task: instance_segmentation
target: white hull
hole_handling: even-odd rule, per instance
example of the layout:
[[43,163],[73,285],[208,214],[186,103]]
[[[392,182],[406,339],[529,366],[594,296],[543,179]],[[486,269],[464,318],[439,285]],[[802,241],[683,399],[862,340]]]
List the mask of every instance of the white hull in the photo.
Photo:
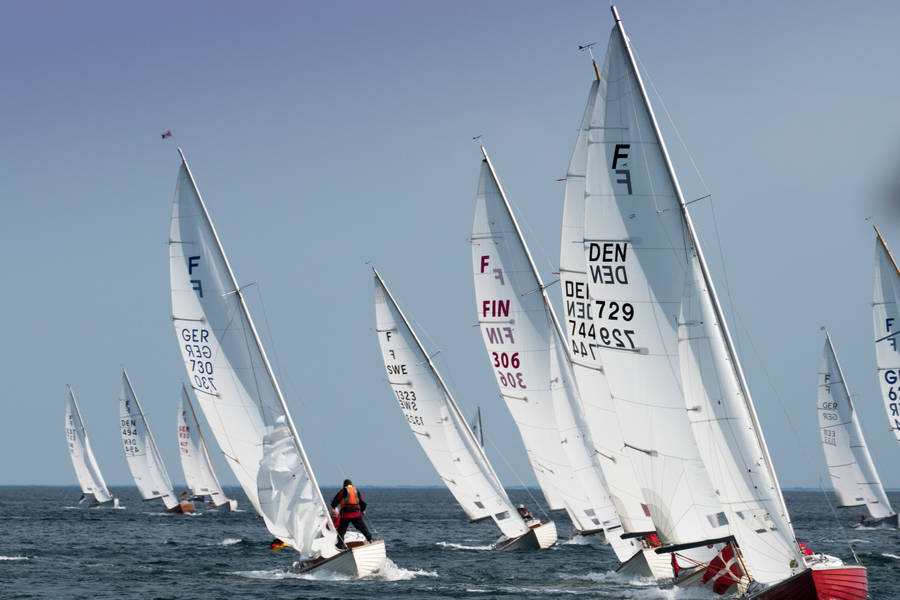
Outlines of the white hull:
[[361,577],[369,575],[377,571],[383,567],[386,561],[386,553],[384,540],[374,540],[369,543],[352,547],[330,558],[317,562],[301,564],[300,562],[294,563],[290,570],[294,573],[311,573],[325,571],[355,577]]
[[616,569],[616,572],[622,575],[632,577],[650,577],[658,580],[667,579],[671,579],[673,575],[670,556],[667,554],[658,554],[651,548],[643,548]]
[[555,523],[551,521],[552,522],[542,523],[533,527],[526,533],[516,538],[499,541],[493,545],[494,549],[501,550],[544,549],[553,545],[557,540],[557,533]]

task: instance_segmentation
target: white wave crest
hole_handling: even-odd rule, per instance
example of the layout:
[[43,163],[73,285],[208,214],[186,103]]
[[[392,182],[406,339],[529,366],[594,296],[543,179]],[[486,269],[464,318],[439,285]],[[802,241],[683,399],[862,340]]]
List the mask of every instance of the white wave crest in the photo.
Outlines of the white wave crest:
[[882,556],[889,558],[895,559],[896,560],[900,560],[900,556],[894,555],[896,554],[886,553],[882,553]]
[[29,557],[24,556],[20,556],[16,555],[18,556],[0,556],[0,560],[7,561],[20,561],[29,560]]
[[241,542],[243,540],[240,538],[226,538],[220,542],[219,545],[226,546],[236,545],[237,544]]
[[438,573],[434,571],[428,571],[420,569],[411,570],[400,567],[391,560],[387,559],[384,566],[378,571],[368,578],[385,580],[386,581],[397,581],[410,580],[419,577],[438,577]]
[[[357,579],[349,576],[324,570],[300,574],[278,569],[269,570],[237,571],[232,574],[252,579],[278,580],[289,579],[296,579],[316,581],[345,581]],[[419,577],[439,577],[435,571],[415,570],[410,570],[399,567],[391,560],[387,559],[385,565],[378,571],[361,579],[372,580],[397,581],[410,580]]]
[[473,546],[461,544],[450,542],[438,541],[436,545],[447,548],[461,550],[481,551],[486,550],[492,550],[492,545]]
[[594,535],[586,536],[575,533],[573,537],[562,542],[560,545],[577,545],[581,546],[588,545],[596,545],[598,546],[603,545],[603,537],[599,535]]

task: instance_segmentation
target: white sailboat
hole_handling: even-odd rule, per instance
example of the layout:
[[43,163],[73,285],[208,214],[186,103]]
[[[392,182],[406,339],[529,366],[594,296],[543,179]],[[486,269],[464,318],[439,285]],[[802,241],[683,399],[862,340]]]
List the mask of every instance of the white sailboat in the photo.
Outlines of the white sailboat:
[[170,229],[170,275],[174,329],[191,385],[221,450],[255,510],[262,516],[269,531],[300,554],[292,569],[298,572],[328,570],[355,576],[369,575],[384,566],[386,557],[383,539],[364,544],[351,544],[349,551],[336,548],[337,534],[325,502],[244,299],[183,154],[179,148],[182,161],[177,180]]
[[483,157],[471,239],[476,297],[483,340],[502,395],[517,424],[533,468],[551,508],[564,508],[578,533],[587,534],[602,531],[622,564],[641,554],[641,542],[626,537],[605,483],[582,408],[582,403],[570,364],[566,342],[540,276],[486,150],[482,147]]
[[132,476],[143,500],[162,499],[167,512],[180,513],[187,513],[195,511],[191,501],[179,502],[175,495],[172,484],[158,450],[157,446],[126,371],[123,370],[122,383],[119,400],[120,408],[120,427],[125,455]]
[[187,389],[182,385],[183,395],[179,402],[177,416],[177,428],[180,458],[186,484],[195,498],[208,498],[213,507],[227,507],[233,512],[237,507],[237,501],[226,497],[217,477],[205,439]]
[[883,523],[897,527],[898,515],[892,509],[870,455],[848,387],[836,355],[831,338],[826,331],[826,340],[819,372],[817,407],[822,444],[830,477],[840,506],[846,508],[855,508],[867,511],[862,520],[863,524],[870,526]]
[[583,250],[585,189],[589,131],[598,96],[600,76],[595,62],[596,79],[592,83],[573,152],[566,175],[560,251],[560,285],[564,307],[563,325],[568,341],[572,366],[581,396],[583,411],[607,486],[626,536],[641,542],[641,559],[637,556],[619,567],[619,572],[628,575],[650,576],[661,579],[673,577],[673,572],[669,557],[653,552],[660,544],[653,521],[622,436],[615,407],[598,354],[597,328],[594,317],[605,306],[589,297],[586,261]]
[[70,456],[83,496],[82,501],[86,501],[91,505],[100,505],[112,501],[114,507],[118,507],[118,499],[113,497],[106,485],[98,466],[89,441],[81,414],[71,387],[67,385],[68,393],[65,418],[65,433]]
[[492,519],[503,535],[493,545],[498,549],[547,548],[556,542],[556,529],[553,523],[527,522],[519,515],[489,462],[481,445],[468,425],[441,376],[377,271],[374,270],[376,329],[390,386],[414,435],[438,473],[463,510],[473,522]]
[[[702,497],[711,482],[721,511],[705,515],[713,529],[724,528],[726,547],[701,573],[692,574],[721,593],[750,582],[749,595],[754,598],[821,597],[827,587],[838,588],[845,598],[866,598],[866,569],[846,566],[832,557],[803,558],[797,542],[750,394],[684,198],[615,6],[611,8],[616,22],[600,82],[601,90],[589,132],[584,239],[590,298],[604,304],[604,313],[595,315],[598,351],[615,403],[620,425],[661,537],[696,537],[703,529],[701,520],[677,522],[659,516],[685,510],[701,516],[709,501],[681,493],[682,481],[696,467]],[[677,551],[684,545],[677,543],[659,551]]]
[[890,429],[900,442],[900,368],[900,334],[900,303],[900,270],[876,226],[876,257],[875,280],[873,299],[873,315],[877,369],[879,382],[882,393],[882,399],[887,415]]

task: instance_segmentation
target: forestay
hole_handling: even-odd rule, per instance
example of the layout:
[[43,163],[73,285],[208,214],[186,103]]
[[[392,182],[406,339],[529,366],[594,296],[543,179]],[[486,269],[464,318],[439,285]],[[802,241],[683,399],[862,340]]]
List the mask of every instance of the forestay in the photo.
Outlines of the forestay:
[[589,126],[585,188],[584,248],[594,325],[584,332],[586,351],[601,360],[624,441],[654,525],[664,544],[684,544],[728,536],[727,521],[703,465],[685,409],[685,401],[679,375],[678,319],[687,272],[684,255],[689,251],[674,182],[667,171],[663,154],[619,29],[612,30],[594,109]]
[[565,310],[563,324],[570,346],[570,356],[592,442],[623,529],[629,533],[651,533],[655,527],[649,516],[649,510],[635,476],[630,456],[626,454],[616,412],[599,357],[594,317],[597,308],[604,305],[589,298],[583,242],[584,234],[584,204],[588,133],[596,103],[599,86],[596,80],[592,85],[567,173],[563,210],[560,261],[560,282]]
[[900,311],[898,311],[898,298],[900,298],[900,272],[883,238],[876,228],[876,260],[873,305],[873,314],[877,370],[883,403],[887,413],[889,426],[900,442],[900,334]]
[[[603,79],[607,84],[605,120],[591,127],[585,245],[590,271],[591,296],[606,300],[609,341],[601,334],[601,353],[615,397],[638,404],[641,390],[647,404],[659,403],[651,415],[640,409],[627,420],[640,425],[639,430],[651,434],[635,444],[657,492],[669,488],[670,480],[654,477],[653,466],[662,456],[679,456],[687,475],[696,465],[694,457],[701,457],[706,477],[696,472],[700,488],[692,488],[693,499],[677,492],[675,498],[699,517],[695,523],[713,532],[721,525],[736,538],[751,576],[762,584],[785,580],[803,564],[758,420],[679,186],[619,21],[611,39]],[[725,512],[710,513],[717,496]],[[678,444],[666,449],[662,447],[667,440]],[[658,526],[655,506],[650,509]]]
[[872,518],[879,519],[890,516],[893,512],[867,447],[845,378],[838,362],[830,336],[826,332],[826,340],[819,372],[817,407],[823,447],[830,477],[840,506],[846,507],[865,506]]
[[119,401],[120,405],[120,427],[126,460],[142,499],[146,500],[161,498],[166,508],[171,509],[177,507],[178,503],[168,474],[163,463],[156,444],[145,418],[127,373],[123,371]]
[[375,293],[376,330],[390,386],[404,416],[414,435],[439,475],[465,512],[474,521],[491,518],[509,539],[523,535],[529,530],[508,497],[487,458],[435,367],[376,270],[374,281]]
[[187,390],[183,385],[183,395],[179,402],[177,417],[177,427],[179,447],[179,454],[186,483],[194,496],[209,496],[213,505],[220,506],[229,502],[226,497],[216,476],[215,471],[192,404]]
[[66,438],[71,460],[80,486],[85,496],[92,495],[95,501],[101,503],[109,501],[111,497],[92,451],[83,421],[72,389],[68,386],[68,396],[65,419]]
[[182,154],[173,205],[169,242],[171,290],[174,328],[189,380],[218,444],[242,488],[272,534],[289,544],[305,557],[335,555],[336,533],[325,504],[248,311],[241,291],[232,272],[201,197]]

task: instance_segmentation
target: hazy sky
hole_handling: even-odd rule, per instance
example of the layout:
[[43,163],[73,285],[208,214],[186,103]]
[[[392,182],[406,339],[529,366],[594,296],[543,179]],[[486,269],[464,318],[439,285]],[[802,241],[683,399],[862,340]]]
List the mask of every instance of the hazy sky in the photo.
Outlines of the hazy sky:
[[[5,2],[0,20],[2,252],[4,343],[0,349],[3,397],[0,412],[0,484],[76,484],[62,432],[66,382],[74,386],[101,469],[111,486],[131,485],[117,425],[120,368],[127,367],[174,481],[182,480],[176,445],[175,413],[184,373],[171,322],[167,240],[178,158],[175,145],[183,146],[237,276],[248,296],[315,471],[322,484],[337,484],[346,474],[361,484],[440,484],[392,398],[374,332],[373,287],[367,261],[373,261],[429,346],[466,415],[482,406],[490,458],[506,484],[534,483],[512,420],[501,401],[477,328],[468,243],[481,155],[471,137],[482,134],[547,281],[557,269],[564,176],[594,70],[575,46],[596,40],[600,62],[613,21],[604,2],[484,2]],[[848,379],[873,456],[886,486],[900,487],[897,446],[880,403],[875,376],[871,305],[875,239],[866,217],[874,216],[895,251],[900,252],[900,196],[899,3],[667,2],[633,1],[618,6],[633,43],[713,195],[692,205],[783,486],[815,486],[825,471],[815,411],[817,372],[827,324]],[[654,97],[688,199],[707,194]],[[224,484],[235,480],[217,457]]]

